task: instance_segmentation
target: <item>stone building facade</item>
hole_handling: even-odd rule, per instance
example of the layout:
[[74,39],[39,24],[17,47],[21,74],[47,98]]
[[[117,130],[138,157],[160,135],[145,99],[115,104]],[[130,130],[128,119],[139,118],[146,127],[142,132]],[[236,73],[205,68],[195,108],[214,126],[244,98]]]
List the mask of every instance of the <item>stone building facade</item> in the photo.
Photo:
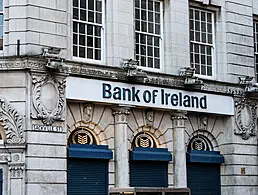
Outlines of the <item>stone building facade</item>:
[[122,193],[133,194],[187,194],[191,191],[193,195],[200,193],[219,195],[258,195],[257,109],[258,41],[258,0],[76,0],[0,0],[0,8],[0,182],[0,194],[9,195],[34,195],[117,194]]

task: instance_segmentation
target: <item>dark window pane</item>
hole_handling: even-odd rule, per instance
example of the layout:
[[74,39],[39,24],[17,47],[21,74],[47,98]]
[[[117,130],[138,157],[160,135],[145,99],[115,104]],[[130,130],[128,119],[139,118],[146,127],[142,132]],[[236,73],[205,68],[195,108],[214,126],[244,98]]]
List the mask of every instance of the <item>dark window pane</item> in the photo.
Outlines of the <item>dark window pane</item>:
[[160,23],[160,14],[155,14],[155,23]]
[[140,43],[145,44],[146,42],[146,35],[140,35]]
[[136,43],[139,43],[139,34],[137,34],[135,35],[136,39]]
[[148,62],[147,66],[151,68],[153,68],[153,58],[148,58]]
[[201,53],[204,54],[205,54],[205,46],[203,45],[201,45]]
[[85,25],[81,23],[79,23],[79,33],[85,34]]
[[88,9],[90,10],[94,10],[94,0],[88,0]]
[[87,35],[93,35],[93,26],[91,25],[87,25]]
[[194,31],[190,31],[190,40],[193,41],[194,39]]
[[200,19],[199,16],[199,11],[195,10],[195,20],[199,20]]
[[140,19],[140,14],[139,9],[135,9],[135,19]]
[[153,12],[148,12],[148,21],[153,22]]
[[208,33],[212,33],[212,24],[209,24],[208,22],[207,27],[207,31]]
[[96,50],[95,48],[95,59],[97,60],[101,60],[101,50]]
[[200,32],[195,32],[195,41],[200,41]]
[[141,57],[140,61],[140,65],[146,67],[146,58],[145,57]]
[[212,44],[212,34],[208,34],[208,43]]
[[93,59],[93,49],[89,48],[87,50],[87,58],[92,59]]
[[201,64],[206,64],[206,62],[205,55],[201,55]]
[[152,36],[147,36],[147,43],[148,45],[152,45],[153,44],[153,40]]
[[89,47],[93,47],[93,37],[91,37],[87,36],[87,46]]
[[193,59],[193,54],[191,52],[190,56],[190,60],[192,64],[194,60]]
[[192,20],[190,20],[190,29],[194,29],[194,21]]
[[79,38],[79,43],[81,46],[85,46],[85,35],[80,35]]
[[73,46],[73,56],[78,57],[78,53],[77,46]]
[[153,0],[149,0],[148,3],[148,10],[153,10]]
[[211,13],[207,13],[207,22],[211,23],[212,21],[212,14]]
[[160,34],[160,25],[156,24],[155,27],[155,34]]
[[[74,7],[78,7],[78,0],[73,0],[73,5]],[[1,6],[1,3],[0,3]],[[1,2],[3,2],[1,1]]]
[[80,8],[82,8],[86,9],[86,0],[80,0]]
[[73,44],[77,44],[76,45],[78,44],[78,39],[77,41],[78,35],[79,34],[73,34]]
[[199,56],[199,54],[195,54],[194,57],[194,62],[198,64],[200,63]]
[[153,23],[149,23],[148,26],[148,31],[149,33],[153,33],[154,31],[154,27]]
[[86,10],[80,10],[80,20],[85,21],[86,21]]
[[159,48],[154,48],[154,57],[160,57],[160,56],[159,53],[160,55]]
[[147,55],[149,56],[153,56],[153,48],[151,47],[147,47]]
[[140,31],[140,21],[136,20],[135,22],[135,26],[136,30]]
[[159,2],[155,2],[155,10],[156,12],[160,12],[160,3]]
[[74,8],[73,9],[73,19],[79,19],[79,16],[78,9]]
[[159,38],[158,37],[154,37],[154,46],[158,46],[159,48]]
[[136,54],[139,54],[139,44],[136,44],[135,48],[136,46]]
[[155,58],[154,61],[154,68],[155,68],[159,69],[160,67],[160,60]]
[[143,20],[147,20],[147,12],[143,10],[141,10],[141,19]]
[[205,43],[206,43],[206,33],[202,33],[202,42]]
[[77,22],[73,22],[73,32],[78,32],[78,23]]
[[141,29],[143,32],[147,32],[147,23],[145,22],[141,22]]
[[96,23],[101,24],[102,22],[102,14],[100,13],[96,13]]
[[201,21],[206,21],[206,13],[202,11],[201,12]]
[[100,37],[101,35],[101,27],[97,26],[95,26],[95,36],[96,36]]
[[211,47],[207,47],[206,53],[208,54],[206,55],[211,55]]
[[141,54],[142,55],[146,55],[146,46],[141,45],[140,49],[141,51],[140,55]]
[[94,12],[88,11],[88,21],[90,22],[94,22]]
[[202,32],[206,32],[206,23],[202,22],[201,25],[201,30]]
[[190,9],[190,19],[193,19],[193,11],[194,10]]
[[200,66],[196,64],[195,63],[195,68],[196,68],[195,72],[196,74],[200,74]]
[[209,66],[207,68],[207,74],[208,76],[212,76],[212,68],[213,67]]
[[101,12],[102,10],[102,2],[98,0],[97,2],[96,0],[96,11],[97,11]]
[[146,0],[141,0],[141,7],[142,9],[146,9]]
[[201,73],[202,75],[206,75],[206,66],[201,66]]
[[85,48],[83,47],[79,47],[79,57],[85,58],[86,57],[85,54]]
[[207,63],[208,65],[212,65],[212,57],[211,56],[207,56]]
[[135,7],[140,7],[139,1],[141,0],[135,0]]
[[195,44],[194,47],[194,52],[196,53],[200,53],[199,50],[199,45]]
[[195,21],[195,30],[200,31],[200,22],[199,21]]
[[95,38],[95,48],[101,48],[101,39],[99,38]]

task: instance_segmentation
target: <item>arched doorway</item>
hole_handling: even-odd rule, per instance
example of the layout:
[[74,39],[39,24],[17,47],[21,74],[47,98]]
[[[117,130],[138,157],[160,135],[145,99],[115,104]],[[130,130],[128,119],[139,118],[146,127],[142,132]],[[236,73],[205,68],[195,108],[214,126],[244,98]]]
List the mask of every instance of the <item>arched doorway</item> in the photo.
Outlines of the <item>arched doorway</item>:
[[217,151],[213,151],[213,147],[211,143],[208,138],[201,134],[197,134],[191,139],[188,145],[187,160],[187,182],[188,186],[191,190],[191,195],[221,195],[220,167],[220,164],[224,162],[223,156]]
[[67,195],[90,195],[94,194],[103,195],[108,195],[108,165],[109,161],[112,157],[112,153],[106,145],[98,145],[98,141],[96,135],[90,130],[84,127],[79,127],[72,132],[69,137],[68,142],[68,151],[67,174],[67,178],[68,182],[67,189]]

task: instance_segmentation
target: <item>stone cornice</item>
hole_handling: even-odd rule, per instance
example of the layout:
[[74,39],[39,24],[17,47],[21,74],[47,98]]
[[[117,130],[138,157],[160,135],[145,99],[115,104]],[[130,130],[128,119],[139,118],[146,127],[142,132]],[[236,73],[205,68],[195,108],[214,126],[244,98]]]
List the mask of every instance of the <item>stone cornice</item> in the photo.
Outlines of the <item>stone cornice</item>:
[[[184,85],[184,79],[181,77],[173,75],[164,74],[148,72],[148,78],[143,80],[135,80],[134,83],[141,84],[156,86],[191,90],[198,91],[216,93],[228,95],[241,96],[244,94],[244,87],[237,84],[207,80],[203,80],[205,84],[200,87],[194,88],[186,88]],[[126,71],[119,67],[115,67],[99,65],[95,65],[75,62],[66,61],[62,69],[57,70],[60,73],[67,74],[71,76],[91,77],[93,78],[110,80],[124,82],[128,82],[126,75]],[[28,70],[36,72],[46,72],[47,70],[45,66],[47,62],[41,58],[30,58],[32,57],[16,58],[14,57],[0,61],[0,70]]]

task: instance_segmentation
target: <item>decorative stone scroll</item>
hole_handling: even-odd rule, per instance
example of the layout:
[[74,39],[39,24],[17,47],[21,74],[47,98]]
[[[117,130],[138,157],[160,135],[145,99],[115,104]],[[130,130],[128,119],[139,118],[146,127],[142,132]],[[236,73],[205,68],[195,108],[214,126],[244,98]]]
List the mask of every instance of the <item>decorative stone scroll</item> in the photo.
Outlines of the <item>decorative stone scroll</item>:
[[65,79],[58,79],[53,75],[49,73],[44,76],[33,76],[32,79],[33,88],[32,91],[32,102],[33,106],[31,114],[32,119],[41,119],[44,125],[51,125],[56,121],[63,121],[65,118],[65,87],[66,89]]
[[250,138],[250,136],[254,136],[257,134],[256,129],[256,125],[257,115],[256,111],[257,109],[257,105],[255,102],[251,101],[249,101],[245,98],[239,101],[235,101],[235,120],[237,127],[238,128],[234,130],[234,133],[237,135],[241,135],[244,140],[246,140]]
[[23,136],[23,118],[19,114],[4,98],[0,97],[0,120],[1,124],[5,131],[6,137],[6,142],[9,144],[21,144],[25,143],[25,140]]

